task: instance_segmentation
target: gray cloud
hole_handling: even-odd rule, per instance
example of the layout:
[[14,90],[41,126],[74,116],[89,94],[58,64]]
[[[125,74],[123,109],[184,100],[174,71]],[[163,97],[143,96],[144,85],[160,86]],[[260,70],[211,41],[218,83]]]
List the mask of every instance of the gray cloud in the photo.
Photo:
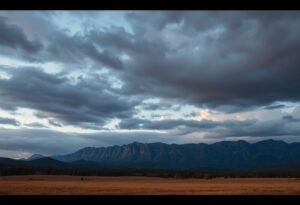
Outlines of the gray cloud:
[[[71,35],[67,34],[64,30],[57,28],[51,19],[51,15],[47,13],[37,13],[25,15],[14,12],[13,17],[9,14],[0,16],[0,26],[1,30],[0,39],[0,45],[8,47],[14,50],[2,50],[1,52],[12,56],[31,61],[42,62],[53,61],[85,66],[85,60],[90,59],[96,63],[113,69],[120,70],[124,67],[118,56],[114,55],[114,53],[107,49],[101,51],[95,47],[93,42],[85,36],[79,34]],[[45,29],[40,32],[27,30],[27,33],[31,33],[31,37],[35,40],[29,40],[29,39],[21,27],[20,21],[36,29],[40,28]],[[29,23],[21,18],[26,18],[31,19]],[[22,52],[20,53],[15,52],[18,47]],[[47,28],[42,24],[48,24]],[[43,41],[45,45],[42,45],[41,41]],[[48,15],[48,18],[44,17]]]
[[300,119],[293,117],[295,116],[290,115],[286,115],[282,117],[282,119],[290,122],[300,122]]
[[98,50],[93,44],[93,42],[89,40],[86,36],[76,35],[74,36],[70,36],[62,32],[56,32],[50,40],[50,45],[46,48],[47,53],[43,58],[50,58],[55,61],[59,61],[74,64],[79,64],[84,65],[86,59],[90,59],[97,63],[104,64],[102,65],[107,66],[110,68],[117,69],[119,70],[123,68],[123,65],[119,58],[113,53],[106,49],[102,51]]
[[[18,150],[23,152],[36,153],[40,153],[46,155],[61,154],[73,152],[84,147],[97,147],[127,144],[135,141],[147,143],[154,142],[161,142],[170,144],[174,143],[179,144],[187,143],[212,142],[235,138],[251,140],[251,139],[276,138],[289,141],[290,140],[295,141],[299,135],[300,131],[299,121],[290,121],[284,118],[280,120],[271,120],[263,122],[251,120],[241,121],[228,121],[220,122],[203,120],[198,122],[180,120],[176,121],[172,120],[166,120],[160,123],[145,121],[145,126],[150,129],[173,129],[183,125],[185,129],[174,132],[137,131],[133,130],[125,132],[119,131],[112,131],[98,132],[91,134],[81,134],[56,132],[48,129],[0,129],[0,150],[11,151]],[[197,134],[203,134],[201,138],[193,137],[192,133]],[[138,129],[138,127],[131,125],[131,128]]]
[[196,133],[206,133],[205,136],[207,138],[213,138],[224,139],[228,137],[255,137],[294,136],[300,136],[300,128],[299,124],[300,120],[295,118],[292,116],[285,116],[281,119],[277,120],[268,120],[264,121],[254,120],[243,120],[245,121],[237,120],[216,121],[208,120],[203,120],[199,121],[178,119],[179,120],[158,120],[154,121],[142,119],[128,119],[124,120],[119,123],[119,127],[123,129],[139,129],[162,130],[169,130],[180,129],[180,135],[184,135],[195,132]]
[[75,85],[71,84],[67,77],[56,75],[48,74],[36,68],[23,68],[6,70],[12,77],[9,79],[0,79],[0,87],[1,101],[0,106],[6,110],[9,103],[9,108],[14,109],[19,107],[32,108],[40,112],[36,116],[55,118],[63,122],[75,124],[78,123],[79,127],[81,122],[96,123],[101,126],[108,119],[116,117],[124,118],[128,117],[134,113],[134,106],[138,103],[133,99],[115,94],[109,89],[109,85],[104,86],[103,84],[96,79],[89,81],[92,79],[82,79]]
[[199,121],[193,120],[185,120],[181,119],[171,120],[156,120],[154,121],[142,119],[136,119],[132,118],[130,119],[126,119],[122,121],[119,123],[119,127],[125,129],[148,129],[165,130],[174,129],[180,126],[183,126],[190,129],[192,128],[196,128],[198,130],[210,129],[221,126],[222,127],[232,127],[230,128],[241,126],[248,126],[254,123],[256,121],[252,120],[242,121],[237,121],[231,120],[220,122],[209,120],[203,120]]
[[37,153],[48,155],[64,154],[73,152],[84,147],[97,147],[117,145],[127,144],[134,141],[143,142],[162,142],[171,143],[176,142],[178,138],[170,136],[166,134],[153,132],[136,132],[134,131],[129,133],[119,132],[100,132],[92,134],[71,134],[59,132],[51,131],[52,130],[22,129],[15,130],[7,129],[0,129],[0,150],[11,151],[17,150],[22,152]]
[[285,105],[281,104],[277,105],[270,105],[265,107],[265,109],[271,110],[274,109],[282,108],[287,107]]
[[48,119],[48,123],[52,125],[57,127],[61,127],[63,125],[59,123],[54,120]]
[[80,147],[80,144],[85,140],[79,139],[81,138],[73,137],[72,135],[59,132],[51,131],[47,130],[27,129],[9,130],[11,129],[0,129],[0,149],[8,151],[9,150],[16,150],[24,152],[37,153],[45,154],[47,155],[56,153],[64,153]]
[[42,48],[42,44],[40,42],[36,41],[30,41],[23,31],[18,26],[14,25],[8,23],[6,18],[0,16],[0,31],[1,29],[0,38],[0,45],[14,49],[21,49],[25,52],[31,53],[35,53],[39,52]]
[[170,110],[179,111],[180,109],[180,105],[176,104],[169,103],[165,102],[160,102],[156,103],[143,103],[140,105],[143,110],[147,110],[151,111],[156,110]]
[[264,137],[262,138],[269,137],[281,137],[281,139],[283,139],[288,136],[300,137],[299,121],[285,117],[282,119],[278,120],[258,121],[252,124],[251,124],[244,126],[226,127],[228,128],[217,129],[210,133],[206,134],[205,138],[216,138],[220,139],[228,137]]
[[11,118],[4,118],[0,117],[0,124],[9,125],[13,125],[18,126],[19,124],[20,123],[16,120]]
[[27,126],[33,128],[48,128],[46,126],[40,123],[30,123],[28,124],[24,124]]
[[[300,33],[298,26],[300,19],[300,13],[292,11],[287,12],[275,11],[266,12],[258,11],[243,12],[239,11],[214,12],[198,11],[181,11],[157,12],[128,12],[127,19],[133,29],[134,33],[130,33],[122,27],[113,26],[102,29],[96,29],[92,27],[80,34],[70,35],[57,28],[52,28],[52,34],[45,39],[47,45],[44,53],[36,57],[40,59],[50,59],[54,61],[60,61],[72,64],[85,65],[87,59],[118,70],[127,70],[123,73],[115,74],[124,84],[122,93],[128,95],[138,94],[166,98],[173,98],[184,103],[193,104],[200,107],[207,107],[227,112],[238,112],[242,110],[253,109],[258,106],[267,106],[276,101],[299,101],[299,85],[297,77],[300,73],[295,68],[299,67],[299,57],[300,41],[298,37]],[[130,57],[131,61],[124,61],[119,58],[123,52]],[[170,45],[180,41],[176,47]],[[172,24],[177,26],[171,29]]]
[[[184,22],[183,26],[178,29],[181,35],[186,35],[188,40],[176,50],[164,50],[164,54],[149,55],[144,58],[132,57],[137,60],[130,65],[133,76],[123,78],[129,84],[124,87],[126,92],[142,92],[151,93],[156,96],[170,97],[189,102],[199,106],[205,106],[230,112],[236,112],[246,108],[255,108],[256,106],[267,105],[278,100],[287,101],[299,101],[299,83],[297,79],[299,63],[297,52],[300,48],[300,40],[298,36],[300,32],[298,25],[300,18],[300,12],[155,12],[139,14],[134,12],[129,19],[134,19],[134,25],[140,24],[145,31],[150,27],[160,33],[168,24]],[[135,80],[134,75],[144,79],[139,81]],[[199,46],[199,51],[194,50],[195,46]],[[149,20],[154,18],[162,22]],[[138,34],[135,38],[142,38]],[[222,109],[230,107],[230,110]],[[142,81],[142,85],[137,84]]]

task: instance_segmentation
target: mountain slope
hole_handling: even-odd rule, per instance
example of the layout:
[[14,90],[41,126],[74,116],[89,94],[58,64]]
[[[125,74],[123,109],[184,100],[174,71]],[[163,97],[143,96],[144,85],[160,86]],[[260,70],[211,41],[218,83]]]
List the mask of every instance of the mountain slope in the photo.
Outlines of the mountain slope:
[[27,162],[22,160],[18,160],[7,158],[0,157],[0,166],[9,166],[16,165],[27,164]]
[[51,158],[49,157],[43,157],[45,158],[41,158],[33,160],[29,162],[30,165],[35,167],[42,168],[40,167],[47,168],[65,168],[72,167],[72,164],[64,162],[59,161]]
[[30,161],[42,158],[46,157],[45,156],[38,154],[33,154],[33,155],[26,159],[26,161]]
[[59,168],[76,167],[76,164],[73,164],[60,161],[53,159],[49,157],[42,157],[44,158],[35,159],[30,161],[26,160],[18,160],[7,158],[0,158],[0,167],[5,167],[10,166],[8,167],[19,166],[23,166],[39,168]]
[[295,143],[289,144],[282,141],[267,140],[251,144],[245,141],[225,141],[212,144],[186,144],[182,145],[158,143],[140,143],[136,142],[127,145],[95,148],[91,147],[84,148],[74,153],[60,156],[53,156],[54,159],[65,162],[87,161],[97,163],[102,166],[133,167],[169,168],[183,169],[196,168],[216,168],[243,169],[276,166],[287,166],[287,164],[299,164],[300,160],[300,143]]

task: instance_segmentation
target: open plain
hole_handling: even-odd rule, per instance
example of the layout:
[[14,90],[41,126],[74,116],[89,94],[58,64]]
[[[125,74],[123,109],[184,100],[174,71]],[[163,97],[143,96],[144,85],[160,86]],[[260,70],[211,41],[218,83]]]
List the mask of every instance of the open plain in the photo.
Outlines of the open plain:
[[100,177],[62,176],[29,175],[25,176],[4,176],[0,177],[0,194],[3,195],[300,195],[300,179],[292,178],[237,178],[225,179],[221,178],[213,179],[172,179],[145,177]]

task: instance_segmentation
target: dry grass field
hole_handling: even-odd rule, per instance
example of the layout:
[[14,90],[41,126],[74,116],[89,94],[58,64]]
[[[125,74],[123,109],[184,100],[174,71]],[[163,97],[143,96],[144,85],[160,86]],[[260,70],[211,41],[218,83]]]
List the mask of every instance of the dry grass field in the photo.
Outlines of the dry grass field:
[[289,194],[294,195],[300,195],[300,179],[281,179],[277,178],[249,179],[212,179],[208,180],[202,179],[168,179],[144,177],[85,177],[82,181],[80,176],[51,176],[35,175],[33,176],[10,176],[0,177],[0,195],[7,195],[14,194],[19,195],[115,195],[113,194],[122,195],[285,195]]

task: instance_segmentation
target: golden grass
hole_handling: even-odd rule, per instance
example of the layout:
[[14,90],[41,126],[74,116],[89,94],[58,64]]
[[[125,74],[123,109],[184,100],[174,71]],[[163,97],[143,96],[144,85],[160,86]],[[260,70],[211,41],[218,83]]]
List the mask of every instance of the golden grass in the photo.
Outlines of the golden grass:
[[15,194],[20,195],[107,195],[115,194],[130,195],[214,195],[284,195],[289,194],[296,195],[300,195],[300,180],[291,178],[287,179],[274,178],[248,179],[212,179],[208,180],[202,179],[168,179],[144,177],[84,177],[83,182],[80,176],[49,176],[35,175],[33,176],[20,176],[0,177],[0,194],[5,195]]

